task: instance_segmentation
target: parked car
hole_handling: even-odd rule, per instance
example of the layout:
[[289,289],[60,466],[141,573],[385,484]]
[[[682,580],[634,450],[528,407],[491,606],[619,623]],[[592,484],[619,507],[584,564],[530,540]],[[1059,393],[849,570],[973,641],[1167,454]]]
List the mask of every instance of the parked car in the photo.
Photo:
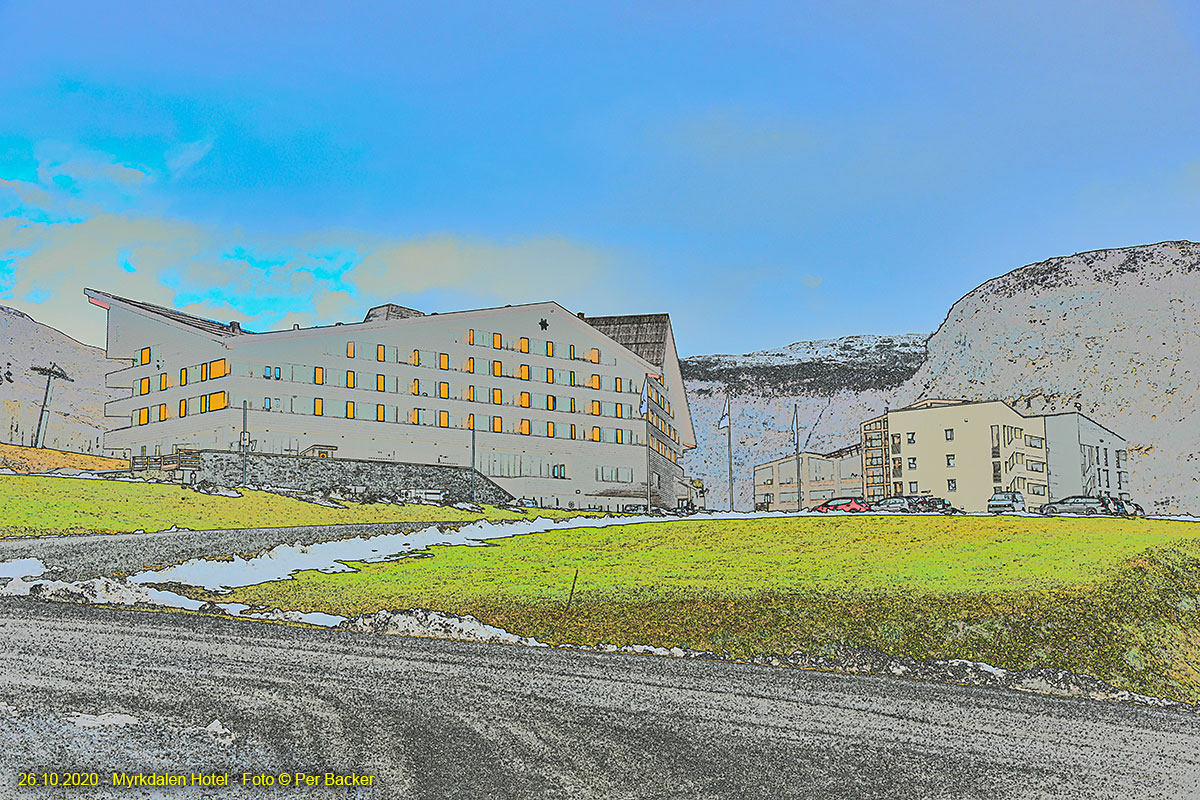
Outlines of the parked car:
[[1083,496],[1071,496],[1045,504],[1038,509],[1040,513],[1049,515],[1062,514],[1073,514],[1094,515],[1111,513],[1101,498]]
[[987,507],[988,513],[1022,512],[1026,512],[1026,505],[1022,492],[1005,492],[995,492],[988,502]]
[[876,512],[907,513],[915,513],[920,510],[917,502],[915,498],[905,497],[892,497],[877,501],[871,505],[871,511]]
[[843,497],[828,500],[819,505],[812,508],[811,511],[824,513],[832,511],[857,512],[863,512],[867,511],[871,508],[862,497]]
[[923,497],[912,498],[916,503],[917,510],[920,512],[934,512],[946,514],[960,514],[965,512],[960,509],[954,508],[950,502],[943,498],[921,496]]

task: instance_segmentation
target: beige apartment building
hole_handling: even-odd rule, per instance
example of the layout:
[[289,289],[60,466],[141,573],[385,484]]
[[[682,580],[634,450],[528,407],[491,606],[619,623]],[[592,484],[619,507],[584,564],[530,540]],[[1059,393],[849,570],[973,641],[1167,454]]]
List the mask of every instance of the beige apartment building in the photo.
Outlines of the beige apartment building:
[[797,456],[794,454],[753,467],[755,509],[771,511],[793,511],[806,509],[832,498],[846,495],[857,496],[862,493],[861,445],[857,443],[830,453],[801,452],[799,456],[800,480],[797,488]]
[[[648,480],[654,506],[671,508],[695,501],[696,490],[678,462],[696,443],[668,315],[654,314],[584,318],[552,302],[429,315],[392,304],[372,308],[361,322],[255,333],[240,327],[89,289],[88,300],[108,312],[107,356],[133,362],[107,376],[107,386],[126,389],[129,395],[106,404],[106,414],[120,424],[105,436],[105,447],[124,457],[159,457],[179,451],[239,451],[243,443],[255,453],[474,468],[517,498],[527,498],[543,506],[615,510],[645,504]],[[639,409],[644,388],[648,407],[644,417]]]
[[1125,440],[1080,413],[1024,416],[1002,401],[973,402],[931,399],[878,416],[861,424],[863,491],[868,502],[894,496],[931,496],[944,498],[965,511],[985,511],[988,499],[997,491],[1021,491],[1029,508],[1071,495],[1116,495],[1128,499],[1130,490]]

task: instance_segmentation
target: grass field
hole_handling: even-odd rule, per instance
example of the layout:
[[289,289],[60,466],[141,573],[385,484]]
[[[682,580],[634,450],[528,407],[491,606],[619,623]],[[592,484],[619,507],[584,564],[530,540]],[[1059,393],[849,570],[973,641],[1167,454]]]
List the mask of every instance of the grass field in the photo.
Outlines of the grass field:
[[530,510],[527,514],[486,506],[483,513],[434,506],[345,503],[345,509],[327,507],[262,491],[243,491],[240,498],[206,495],[177,485],[49,477],[0,475],[0,537],[99,532],[105,533],[161,530],[175,526],[199,530],[210,529],[364,523],[522,519],[534,516],[563,517],[580,513],[554,510]]
[[[1200,525],[1155,520],[915,517],[857,517],[675,522],[554,531],[495,541],[489,547],[433,547],[431,557],[352,565],[357,572],[334,574],[307,572],[290,579],[241,589],[226,599],[257,605],[352,615],[384,609],[422,607],[472,615],[515,633],[551,642],[675,645],[742,656],[779,652],[829,653],[837,643],[919,658],[969,658],[1009,668],[1052,666],[1092,675],[1124,688],[1194,702],[1200,699]],[[576,568],[580,574],[569,616],[563,612]]]
[[44,472],[60,468],[67,468],[91,470],[104,470],[121,469],[129,465],[126,460],[45,448],[38,448],[0,443],[0,468],[8,468],[18,472]]

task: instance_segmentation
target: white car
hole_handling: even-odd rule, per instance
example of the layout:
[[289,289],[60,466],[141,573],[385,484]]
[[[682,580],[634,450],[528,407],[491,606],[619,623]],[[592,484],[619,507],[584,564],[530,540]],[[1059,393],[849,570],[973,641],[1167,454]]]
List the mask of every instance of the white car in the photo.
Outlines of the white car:
[[988,513],[1022,512],[1026,511],[1025,501],[1022,492],[1005,491],[1007,492],[995,492],[987,504],[987,509]]

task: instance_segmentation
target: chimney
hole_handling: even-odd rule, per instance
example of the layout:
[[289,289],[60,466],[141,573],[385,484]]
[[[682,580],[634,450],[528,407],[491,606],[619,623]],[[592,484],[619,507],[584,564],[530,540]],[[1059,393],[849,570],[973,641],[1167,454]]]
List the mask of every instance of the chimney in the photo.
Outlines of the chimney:
[[238,334],[243,333],[239,322],[235,320],[230,322],[229,326],[232,333]]
[[298,330],[300,329],[300,325],[297,323],[296,322],[293,326],[293,330]]
[[583,312],[578,312],[577,314],[578,318],[582,320],[583,318],[584,320],[585,316]]

